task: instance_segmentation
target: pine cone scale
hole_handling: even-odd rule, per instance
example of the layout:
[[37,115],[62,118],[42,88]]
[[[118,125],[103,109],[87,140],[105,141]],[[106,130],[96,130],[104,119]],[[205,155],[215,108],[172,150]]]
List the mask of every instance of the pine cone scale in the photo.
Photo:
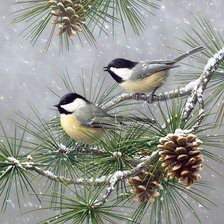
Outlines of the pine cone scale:
[[67,33],[69,38],[72,39],[73,36],[78,32],[82,32],[81,24],[85,22],[86,20],[86,15],[87,9],[95,2],[93,1],[89,2],[89,5],[85,4],[80,0],[73,1],[71,0],[50,0],[48,2],[53,10],[51,12],[52,15],[58,17],[62,17],[62,19],[61,20],[57,18],[56,19],[51,21],[52,24],[60,24],[63,26],[59,26],[59,30],[57,34],[57,35],[61,35],[66,32]]
[[158,191],[159,190],[163,190],[163,188],[161,184],[160,185],[161,181],[167,181],[167,178],[164,177],[164,169],[160,166],[155,168],[151,165],[149,165],[147,169],[147,173],[146,171],[142,171],[137,174],[137,176],[128,179],[128,183],[132,186],[133,190],[129,191],[133,194],[137,196],[133,199],[136,201],[140,203],[147,201],[151,203],[156,199],[154,198],[160,195]]
[[161,138],[160,141],[161,144],[157,148],[161,150],[159,162],[160,161],[162,162],[161,167],[165,167],[165,171],[166,171],[169,178],[178,178],[180,184],[187,181],[186,188],[188,189],[195,183],[193,182],[201,179],[200,175],[194,175],[203,169],[202,162],[203,164],[203,157],[201,153],[202,148],[198,147],[203,143],[197,137],[196,135],[190,134],[186,134],[168,134],[165,138]]

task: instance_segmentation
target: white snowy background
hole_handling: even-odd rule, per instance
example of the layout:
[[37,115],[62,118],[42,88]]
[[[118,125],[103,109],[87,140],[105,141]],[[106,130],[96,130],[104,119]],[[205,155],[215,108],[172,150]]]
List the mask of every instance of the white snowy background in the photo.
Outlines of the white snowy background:
[[[23,111],[26,115],[32,112],[27,102],[31,103],[47,118],[52,116],[50,110],[59,99],[49,91],[48,88],[55,90],[61,96],[66,93],[58,75],[62,72],[68,71],[71,76],[75,86],[80,90],[80,84],[78,76],[83,70],[86,80],[89,79],[94,63],[96,67],[94,71],[96,79],[102,78],[106,75],[109,83],[114,83],[111,77],[102,70],[102,67],[107,65],[109,61],[117,57],[122,57],[134,60],[149,59],[169,59],[176,56],[176,52],[169,49],[168,46],[186,50],[182,43],[174,38],[183,36],[182,28],[190,32],[189,24],[194,23],[191,13],[203,11],[210,20],[213,26],[224,36],[224,15],[223,11],[224,5],[224,0],[171,0],[162,2],[161,10],[155,11],[156,17],[149,15],[144,22],[149,26],[140,37],[133,34],[132,29],[128,29],[128,38],[124,36],[121,26],[116,27],[115,39],[103,35],[97,39],[97,48],[85,44],[83,48],[79,42],[74,39],[74,44],[67,53],[59,54],[58,50],[57,41],[53,41],[47,54],[43,54],[42,51],[46,43],[47,35],[42,36],[35,46],[31,46],[30,42],[17,35],[27,26],[24,22],[19,24],[14,25],[10,23],[12,16],[8,15],[16,8],[7,0],[1,0],[0,5],[0,104],[1,112],[0,119],[6,127],[8,134],[12,130],[8,118],[16,118],[14,112],[17,110]],[[223,177],[216,174],[205,168],[202,173],[203,178],[216,183],[216,187],[219,191],[208,191],[215,203],[217,203],[218,207],[213,207],[208,211],[200,205],[193,201],[196,212],[206,224],[219,224],[223,223],[224,217],[224,198]],[[0,223],[5,224],[36,223],[49,215],[47,211],[42,212],[38,212],[21,215],[16,202],[16,198],[12,195],[9,202],[8,208],[5,214],[0,214]],[[31,210],[40,206],[32,197],[23,203],[22,212]],[[172,89],[176,86],[173,82],[173,74],[177,71],[172,71],[171,76],[165,86],[158,91]],[[191,217],[189,211],[185,210],[186,223],[196,223],[195,219]],[[211,165],[223,175],[223,166],[210,163]],[[178,71],[183,71],[188,68],[182,66]],[[224,155],[221,150],[219,155]],[[142,223],[148,223],[147,219]]]

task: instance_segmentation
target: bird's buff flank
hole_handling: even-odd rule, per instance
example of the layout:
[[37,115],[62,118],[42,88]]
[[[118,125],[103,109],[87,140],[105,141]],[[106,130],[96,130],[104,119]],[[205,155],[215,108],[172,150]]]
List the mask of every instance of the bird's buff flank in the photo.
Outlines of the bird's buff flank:
[[147,77],[147,78],[134,81],[133,80],[129,80],[120,84],[126,91],[133,93],[145,93],[153,91],[155,88],[155,86],[161,86],[166,79],[168,75],[168,70],[164,70],[159,72],[153,74],[153,75]]
[[98,128],[88,128],[81,126],[73,114],[69,115],[63,114],[60,115],[60,120],[62,128],[64,129],[69,136],[77,141],[81,141],[82,143],[89,144],[95,144],[99,139],[103,137],[104,132],[102,129]]

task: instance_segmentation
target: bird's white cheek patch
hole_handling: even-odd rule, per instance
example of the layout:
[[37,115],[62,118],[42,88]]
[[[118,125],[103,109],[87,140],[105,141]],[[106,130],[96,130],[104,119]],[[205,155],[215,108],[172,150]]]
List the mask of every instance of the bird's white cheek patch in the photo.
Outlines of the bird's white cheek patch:
[[133,71],[127,68],[115,68],[111,67],[110,70],[116,74],[116,75],[120,77],[124,80],[127,80],[131,78],[133,72],[131,72]]
[[61,105],[62,108],[69,112],[73,112],[79,108],[84,107],[85,107],[86,103],[84,100],[80,99],[75,99],[74,101],[70,103],[65,105]]

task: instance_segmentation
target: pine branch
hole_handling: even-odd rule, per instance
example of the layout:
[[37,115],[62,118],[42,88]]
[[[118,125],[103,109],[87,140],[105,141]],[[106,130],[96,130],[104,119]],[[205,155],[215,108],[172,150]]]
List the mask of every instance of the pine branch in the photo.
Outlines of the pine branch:
[[[199,66],[192,66],[192,64],[185,64],[188,66],[197,70],[187,73],[189,75],[184,75],[185,73],[177,74],[177,80],[183,83],[188,82],[196,77],[198,78],[201,75],[200,70],[203,68],[200,66],[205,64],[209,58],[224,46],[224,40],[221,33],[213,27],[213,25],[210,20],[202,11],[192,14],[196,23],[191,27],[191,31],[189,34],[189,30],[183,30],[184,34],[184,37],[178,37],[179,40],[185,45],[192,48],[199,46],[204,46],[206,49],[206,51],[203,51],[201,55],[196,55],[192,57],[199,63]],[[211,93],[206,100],[206,104],[211,104],[212,106],[211,108],[218,104],[219,106],[218,110],[216,111],[216,115],[215,119],[217,125],[222,125],[223,120],[224,116],[223,95],[224,91],[223,78],[224,63],[222,63],[217,70],[213,76],[212,75],[211,84],[209,90]],[[175,49],[181,53],[182,51]]]
[[75,148],[73,149],[72,147],[71,149],[66,147],[61,144],[60,143],[60,148],[63,150],[65,150],[65,152],[68,156],[69,155],[75,152],[83,153],[87,154],[98,155],[104,155],[107,153],[103,151],[101,151],[98,149],[94,147],[91,147],[87,145],[82,145]]
[[[82,185],[85,183],[89,185],[93,184],[93,182],[95,186],[99,186],[103,184],[105,184],[105,182],[109,182],[110,186],[107,190],[106,196],[103,197],[104,199],[108,197],[114,189],[114,188],[118,181],[123,180],[135,175],[139,172],[145,169],[147,166],[158,158],[158,151],[154,152],[153,152],[151,156],[145,157],[143,161],[140,160],[139,164],[133,169],[129,171],[118,171],[113,174],[114,175],[104,176],[100,177],[93,180],[93,178],[87,179],[80,178],[76,179],[70,179],[62,177],[59,177],[54,174],[50,171],[48,170],[44,170],[36,166],[35,165],[31,158],[28,162],[21,163],[17,160],[13,158],[7,158],[14,161],[16,161],[16,166],[21,167],[24,169],[28,170],[32,170],[41,175],[42,176],[54,181],[62,181],[68,185]],[[110,181],[107,180],[110,179]]]
[[182,88],[170,91],[171,92],[162,93],[158,95],[155,95],[151,96],[151,94],[138,94],[134,93],[128,94],[130,93],[125,93],[112,100],[102,107],[104,109],[108,109],[125,101],[130,100],[134,100],[145,101],[149,104],[151,104],[155,102],[166,101],[166,100],[175,98],[182,97],[190,95],[192,91],[197,80],[190,82],[189,84]]
[[[84,185],[84,181],[85,181],[87,185],[91,185],[93,182],[93,178],[84,180],[83,178],[74,179],[70,179],[62,177],[59,177],[55,175],[50,171],[46,170],[46,171],[36,166],[26,166],[24,167],[28,170],[32,170],[41,175],[42,176],[54,181],[62,181],[68,185]],[[97,178],[94,183],[94,186],[99,186],[103,183],[105,182],[106,177],[102,177],[102,179]]]
[[[38,167],[33,165],[30,163],[22,163],[23,168],[27,170],[32,170],[41,175],[42,176],[54,181],[62,181],[68,185],[82,185],[84,184],[84,180],[83,178],[71,179],[66,178],[62,177],[59,177],[54,174],[50,171],[48,170],[44,170]],[[94,181],[94,185],[96,186],[100,186],[101,184],[105,182],[106,177],[104,177],[100,178],[102,179],[98,178]],[[85,180],[86,184],[91,185],[93,183],[93,179],[91,178]]]
[[197,103],[198,101],[202,106],[203,104],[203,100],[202,102],[203,95],[208,83],[211,79],[212,76],[219,67],[220,65],[224,60],[224,48],[223,48],[211,58],[208,61],[205,67],[204,68],[203,72],[199,78],[198,79],[198,84],[194,86],[194,89],[192,90],[191,95],[188,99],[185,107],[184,114],[184,119],[183,117],[182,122],[183,124],[190,115]]
[[[67,154],[65,155],[70,155],[76,152],[93,155],[100,156],[104,155],[104,156],[108,155],[108,152],[102,151],[101,152],[98,148],[87,146],[89,145],[82,145],[75,148],[73,149],[72,147],[71,149],[64,146],[65,145],[60,144],[60,149],[58,150],[64,150],[64,152],[63,153]],[[138,165],[140,161],[144,161],[148,158],[143,157],[143,158],[137,160],[133,159],[126,160],[134,166]],[[117,154],[121,153],[119,152],[113,152],[113,154],[115,157],[118,156]]]
[[145,170],[149,165],[149,164],[153,163],[157,158],[158,160],[159,154],[159,149],[151,154],[151,156],[147,157],[147,159],[139,164],[133,169],[129,171],[118,171],[113,174],[110,179],[110,185],[106,190],[105,196],[104,194],[102,198],[103,199],[96,207],[102,206],[105,202],[106,204],[107,199],[111,194],[115,188],[116,185],[119,181],[124,180],[132,176],[134,176],[141,171]]
[[205,117],[205,112],[204,114],[205,109],[205,105],[202,94],[201,96],[198,96],[199,109],[198,120],[197,124],[194,126],[193,126],[192,130],[193,128],[193,132],[195,132],[196,128],[197,130],[198,128],[204,119]]

